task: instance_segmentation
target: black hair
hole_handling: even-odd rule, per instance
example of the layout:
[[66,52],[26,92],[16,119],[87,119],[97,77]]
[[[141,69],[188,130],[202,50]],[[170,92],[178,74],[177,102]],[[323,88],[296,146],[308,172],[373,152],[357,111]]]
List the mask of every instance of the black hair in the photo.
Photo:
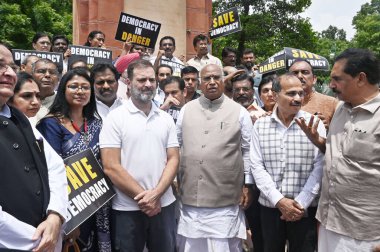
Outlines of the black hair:
[[252,53],[255,57],[255,55],[252,49],[247,48],[243,50],[242,55],[242,56],[246,54],[251,54]]
[[188,66],[184,67],[181,71],[181,77],[182,79],[185,74],[194,73],[198,75],[196,76],[199,76],[199,72],[195,67],[191,66]]
[[52,39],[52,43],[54,46],[54,42],[59,39],[62,39],[66,41],[67,45],[69,45],[69,41],[67,37],[63,35],[55,35],[55,37],[54,35]]
[[34,36],[32,40],[33,43],[37,43],[38,40],[43,37],[48,37],[50,42],[51,42],[51,39],[49,34],[44,32],[37,32]]
[[167,40],[168,39],[172,40],[173,44],[174,47],[175,45],[175,39],[173,37],[169,36],[165,36],[161,38],[159,42],[160,47],[163,45],[161,45],[163,40]]
[[87,67],[79,67],[82,68],[87,68],[87,70],[89,70],[87,66],[87,62],[83,59],[75,59],[77,60],[73,60],[68,67],[68,70],[72,70],[73,69],[73,65],[79,62],[85,63],[83,64]]
[[[23,86],[26,82],[31,81],[35,82],[32,76],[32,75],[29,74],[25,72],[21,72],[17,73],[17,80],[16,84],[14,88],[14,95],[7,101],[12,103],[15,94],[19,93]],[[36,82],[37,88],[38,86]]]
[[228,47],[224,47],[222,51],[222,55],[221,53],[222,58],[223,58],[227,57],[229,53],[235,53],[233,54],[237,55],[237,50],[233,49],[235,48]]
[[94,89],[93,81],[90,77],[85,69],[79,68],[74,68],[76,69],[69,70],[62,78],[58,87],[56,96],[54,101],[50,109],[49,114],[59,118],[65,117],[70,118],[70,107],[66,99],[66,95],[65,95],[67,87],[66,86],[68,81],[70,81],[73,77],[78,76],[85,78],[86,80],[90,82],[91,89],[90,100],[88,104],[83,107],[83,116],[88,119],[92,119],[96,117],[100,118],[96,108],[96,103]]
[[163,91],[165,87],[165,86],[170,84],[173,83],[177,83],[180,90],[183,91],[185,88],[185,83],[183,79],[177,76],[169,76],[169,77],[163,80],[160,84],[160,87]]
[[346,60],[345,66],[343,71],[353,77],[357,76],[361,72],[365,72],[368,82],[373,85],[379,84],[380,80],[380,62],[377,58],[374,53],[366,49],[353,48],[349,48],[344,51],[336,57],[335,62],[342,60]]
[[114,75],[116,80],[118,80],[120,76],[120,75],[116,69],[112,64],[106,63],[97,63],[99,64],[95,64],[91,69],[91,73],[90,77],[95,81],[95,75],[99,73],[101,73],[107,70],[108,68]]
[[250,82],[252,90],[254,87],[254,81],[253,77],[247,74],[248,73],[243,73],[241,74],[240,74],[231,79],[231,82],[233,86],[234,82],[240,81],[247,80]]
[[89,41],[90,40],[94,39],[97,34],[102,34],[104,37],[105,39],[105,35],[102,31],[96,30],[92,31],[88,34],[88,35],[87,39],[84,45],[85,46],[89,46],[91,45]]
[[208,44],[209,42],[209,38],[206,36],[202,34],[198,34],[200,35],[195,36],[193,40],[193,46],[196,47],[197,43],[200,41],[206,40]]
[[169,68],[171,72],[171,76],[173,74],[173,70],[171,66],[166,64],[162,64],[158,66],[156,72],[157,75],[158,73],[160,68]]
[[261,91],[263,86],[268,83],[272,82],[273,85],[273,82],[276,77],[276,75],[269,75],[264,77],[263,77],[258,87],[258,92],[259,96],[261,95]]
[[294,60],[289,67],[289,70],[295,63],[300,62],[305,62],[309,65],[311,69],[311,72],[314,76],[314,72],[313,67],[310,62],[306,59],[305,59],[298,58]]

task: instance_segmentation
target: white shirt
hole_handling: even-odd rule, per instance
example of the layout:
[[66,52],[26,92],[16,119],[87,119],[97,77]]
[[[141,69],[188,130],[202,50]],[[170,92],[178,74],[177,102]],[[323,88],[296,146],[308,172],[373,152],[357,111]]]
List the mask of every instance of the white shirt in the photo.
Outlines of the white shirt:
[[[136,107],[130,99],[123,105],[110,112],[104,124],[100,134],[100,148],[121,148],[121,164],[126,171],[146,190],[156,188],[167,162],[167,148],[179,147],[174,123],[172,118],[169,114],[159,109],[152,101],[152,108],[148,116]],[[113,199],[113,209],[123,211],[133,211],[140,210],[136,201],[126,195],[115,186],[116,195]],[[164,207],[172,203],[175,199],[171,187],[161,196],[161,206]]]
[[99,100],[97,98],[96,101],[97,110],[102,120],[104,121],[105,117],[106,118],[110,111],[111,111],[122,105],[125,101],[123,98],[119,97],[117,97],[113,104],[112,103],[111,107],[108,106]]
[[[263,156],[259,142],[260,136],[257,131],[257,123],[256,121],[252,133],[252,138],[250,144],[250,159],[252,163],[251,169],[257,186],[265,197],[270,202],[272,207],[276,205],[278,201],[284,197],[277,187],[277,185],[264,166]],[[316,146],[314,152],[314,168],[306,182],[302,190],[295,199],[300,204],[306,209],[307,209],[319,192],[321,184],[324,156]],[[277,108],[270,116],[277,122],[276,129],[279,135],[282,135],[283,139],[286,139],[287,132],[291,125],[296,123],[294,120],[289,127],[284,126],[277,116]],[[326,138],[326,132],[322,122],[320,122],[317,129],[320,136]],[[295,118],[303,117],[306,119],[306,123],[309,123],[305,112],[300,110],[296,115]],[[286,142],[282,143],[278,143],[278,145],[285,144],[286,149]],[[300,128],[299,130],[304,134]]]
[[[36,139],[43,139],[44,143],[44,152],[48,168],[48,174],[50,193],[50,201],[47,208],[47,211],[51,210],[59,213],[62,217],[66,218],[67,214],[68,199],[67,188],[66,170],[62,159],[53,149],[47,141],[43,137],[36,128],[32,126]],[[31,239],[36,230],[36,228],[15,218],[13,216],[2,210],[0,205],[0,248],[10,248],[24,250],[31,250],[39,245],[40,240],[32,241]],[[3,109],[0,111],[0,115],[10,118],[11,114],[8,106],[4,105]],[[55,249],[56,252],[61,251],[61,240],[59,240]]]

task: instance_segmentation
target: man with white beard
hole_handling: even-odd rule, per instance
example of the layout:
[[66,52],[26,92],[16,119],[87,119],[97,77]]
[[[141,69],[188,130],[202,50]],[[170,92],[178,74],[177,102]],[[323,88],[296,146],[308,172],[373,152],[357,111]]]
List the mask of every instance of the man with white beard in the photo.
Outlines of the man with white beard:
[[152,100],[155,95],[157,83],[153,67],[149,61],[143,60],[137,60],[130,64],[127,71],[128,77],[126,81],[131,93],[130,99],[123,105],[110,112],[104,123],[100,136],[100,145],[103,165],[105,173],[113,182],[116,193],[112,203],[112,239],[113,251],[143,251],[145,243],[149,251],[175,251],[176,224],[175,219],[175,198],[170,186],[177,172],[179,157],[178,142],[174,122],[171,116],[157,107]]

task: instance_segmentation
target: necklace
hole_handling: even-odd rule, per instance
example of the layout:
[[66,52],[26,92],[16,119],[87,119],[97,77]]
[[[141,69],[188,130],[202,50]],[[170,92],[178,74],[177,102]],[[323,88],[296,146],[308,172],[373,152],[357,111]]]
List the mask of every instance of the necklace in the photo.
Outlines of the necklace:
[[83,126],[84,132],[82,132],[79,126],[70,118],[70,123],[71,121],[72,126],[75,130],[77,132],[81,134],[82,135],[86,145],[88,145],[89,141],[88,131],[88,127],[86,118],[83,119]]

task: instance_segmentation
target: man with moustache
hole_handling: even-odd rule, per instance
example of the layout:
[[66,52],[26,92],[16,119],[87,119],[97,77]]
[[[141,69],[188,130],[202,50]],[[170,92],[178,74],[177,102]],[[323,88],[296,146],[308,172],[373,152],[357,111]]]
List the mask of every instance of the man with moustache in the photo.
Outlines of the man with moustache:
[[66,218],[68,201],[67,196],[67,181],[63,161],[47,142],[46,143],[42,137],[36,129],[32,128],[27,118],[19,111],[5,104],[14,93],[13,91],[17,81],[16,68],[10,50],[0,42],[0,167],[1,174],[0,179],[0,250],[16,251],[14,249],[40,252],[45,251],[61,251],[61,227]]
[[122,105],[123,103],[123,98],[117,96],[118,85],[119,85],[118,81],[119,75],[116,69],[113,65],[105,63],[100,63],[93,66],[91,70],[91,77],[94,81],[95,94],[96,98],[97,110],[103,121],[104,121],[109,112]]
[[[260,117],[266,115],[265,111],[256,104],[254,100],[254,89],[253,87],[254,83],[253,78],[246,73],[238,75],[232,79],[232,97],[234,101],[240,104],[249,111],[253,123]],[[250,189],[252,196],[252,202],[249,207],[245,212],[247,218],[248,224],[252,234],[252,241],[255,251],[263,251],[263,246],[261,226],[260,213],[260,206],[258,202],[258,198],[260,194],[260,192],[254,184],[251,188],[247,188],[246,190]]]
[[237,52],[234,48],[228,47],[224,47],[221,54],[222,58],[223,66],[229,66],[234,67],[236,66],[236,62]]
[[200,35],[195,36],[193,40],[193,45],[196,52],[196,53],[195,57],[187,61],[187,65],[195,67],[199,72],[205,65],[210,64],[215,64],[221,67],[222,68],[223,67],[221,62],[218,58],[211,55],[208,51],[209,38],[202,34],[198,34]]
[[370,50],[352,48],[344,51],[336,57],[335,62],[330,75],[331,79],[330,86],[337,96],[341,100],[331,121],[326,146],[326,159],[323,171],[322,189],[316,218],[320,221],[318,250],[323,252],[338,251],[375,251],[374,246],[378,250],[380,246],[380,214],[379,207],[380,189],[379,185],[380,169],[380,158],[378,154],[380,150],[380,96],[379,92],[380,74],[380,61]]
[[[159,50],[156,58],[154,64],[156,70],[159,65],[164,64],[169,65],[173,70],[173,74],[171,75],[180,76],[181,72],[181,70],[184,66],[184,64],[182,60],[174,56],[173,54],[176,48],[175,41],[174,37],[169,36],[165,36],[160,39],[159,46]],[[181,58],[184,59],[184,55],[181,55]]]
[[303,85],[303,89],[305,94],[304,100],[301,109],[312,114],[317,114],[319,119],[321,119],[327,130],[328,128],[338,102],[336,98],[319,93],[315,91],[314,86],[317,81],[317,76],[313,73],[313,69],[311,65],[307,60],[303,59],[296,59],[289,68],[289,72],[297,76]]
[[[264,252],[283,252],[288,239],[290,251],[314,252],[316,248],[317,238],[315,213],[317,209],[317,197],[320,188],[323,162],[323,155],[320,151],[308,138],[295,121],[295,118],[303,118],[308,122],[313,115],[301,110],[304,93],[300,80],[292,74],[285,74],[274,80],[272,87],[277,102],[277,106],[271,115],[258,119],[253,128],[250,146],[250,156],[252,171],[256,185],[261,191],[259,199],[264,247]],[[317,128],[320,136],[324,137],[326,133],[323,123],[318,123]]]
[[214,64],[208,64],[201,71],[201,83],[200,88],[203,94],[201,97],[186,104],[181,110],[177,122],[177,133],[181,148],[181,162],[178,176],[179,192],[182,204],[180,211],[180,217],[178,226],[179,244],[179,251],[241,251],[241,239],[246,239],[246,229],[243,209],[249,205],[250,195],[244,190],[242,194],[242,188],[253,182],[249,169],[249,139],[252,128],[252,124],[247,110],[224,95],[223,74],[221,67]]
[[254,76],[255,75],[254,73],[256,69],[255,68],[255,64],[256,58],[252,50],[247,48],[246,50],[245,48],[240,59],[242,65],[247,69],[248,73],[250,76]]
[[41,103],[41,107],[39,111],[36,116],[31,120],[34,122],[38,122],[42,118],[48,114],[50,106],[51,106],[54,100],[56,95],[55,90],[58,84],[58,70],[57,65],[48,59],[40,59],[32,65],[32,74],[33,78],[39,86],[40,91]]
[[71,55],[71,51],[72,50],[68,49],[69,41],[67,37],[63,35],[55,35],[52,40],[52,51],[55,52],[62,53],[64,58],[63,63],[63,74],[67,72],[68,64],[68,57],[72,56]]
[[165,64],[160,64],[162,65],[159,65],[156,71],[156,76],[158,84],[157,87],[156,94],[153,100],[153,102],[155,102],[158,107],[162,105],[164,103],[165,95],[165,94],[162,88],[161,82],[170,76],[174,75],[173,74],[173,70],[170,66]]
[[254,88],[254,82],[253,78],[246,73],[244,73],[234,77],[231,81],[232,83],[232,94],[233,100],[237,102],[247,109],[250,114],[253,123],[259,118],[268,114],[259,106],[257,104],[254,98],[255,93]]
[[170,186],[177,172],[179,159],[178,142],[174,122],[171,116],[158,108],[152,100],[155,94],[157,84],[153,67],[149,61],[143,60],[138,60],[131,63],[128,67],[128,77],[127,81],[131,95],[130,99],[123,105],[110,112],[100,134],[100,144],[102,160],[105,173],[113,182],[116,194],[112,201],[112,241],[113,251],[143,251],[145,243],[149,251],[175,251],[176,238],[175,207],[175,198]]

